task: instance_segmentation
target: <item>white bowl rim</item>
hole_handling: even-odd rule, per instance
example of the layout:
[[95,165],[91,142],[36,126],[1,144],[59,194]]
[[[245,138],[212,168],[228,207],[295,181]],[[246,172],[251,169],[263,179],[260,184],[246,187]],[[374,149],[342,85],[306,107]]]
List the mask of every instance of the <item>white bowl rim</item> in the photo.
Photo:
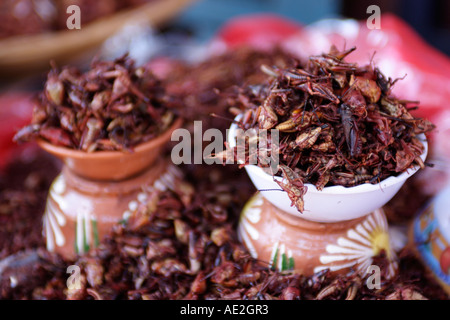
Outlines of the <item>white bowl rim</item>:
[[[308,192],[327,194],[343,194],[366,193],[375,191],[392,186],[405,181],[419,170],[420,166],[414,166],[396,176],[391,176],[375,184],[366,183],[351,187],[339,186],[341,185],[325,187],[319,192],[315,185],[307,183],[304,185],[308,188]],[[240,120],[242,116],[242,114],[235,116],[235,122],[232,123],[228,132],[227,141],[231,148],[235,146],[236,129],[238,127],[236,122]],[[272,181],[276,180],[282,182],[284,178],[277,176],[272,176],[264,171],[261,167],[254,165],[247,165],[245,166],[257,171],[256,172],[261,178]],[[417,137],[424,145],[424,151],[420,156],[424,163],[428,152],[428,143],[424,133],[417,135]]]

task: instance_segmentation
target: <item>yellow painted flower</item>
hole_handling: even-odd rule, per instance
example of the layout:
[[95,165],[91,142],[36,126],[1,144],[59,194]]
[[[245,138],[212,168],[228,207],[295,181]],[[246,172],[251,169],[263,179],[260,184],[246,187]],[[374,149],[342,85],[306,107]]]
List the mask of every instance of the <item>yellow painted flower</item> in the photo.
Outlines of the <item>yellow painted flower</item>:
[[380,254],[383,249],[390,262],[387,276],[391,277],[395,275],[397,269],[397,265],[395,252],[391,248],[388,230],[388,225],[382,209],[375,211],[371,214],[362,222],[348,231],[346,236],[338,238],[337,243],[325,246],[327,254],[322,254],[319,261],[323,264],[314,269],[315,273],[329,268],[332,272],[346,268],[354,267],[358,273],[364,275],[373,262],[373,257]]

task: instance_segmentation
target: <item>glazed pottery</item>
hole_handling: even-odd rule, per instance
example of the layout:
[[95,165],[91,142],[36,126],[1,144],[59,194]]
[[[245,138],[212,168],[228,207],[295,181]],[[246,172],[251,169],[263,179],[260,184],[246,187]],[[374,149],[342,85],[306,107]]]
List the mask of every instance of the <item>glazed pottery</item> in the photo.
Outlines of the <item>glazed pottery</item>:
[[413,221],[410,227],[410,242],[419,257],[450,296],[450,202],[450,185],[438,194]]
[[242,212],[238,228],[238,235],[253,257],[279,271],[287,271],[291,270],[308,276],[326,269],[336,273],[346,273],[354,271],[364,275],[372,263],[374,257],[384,249],[390,262],[387,272],[387,276],[394,276],[397,269],[396,255],[390,244],[387,221],[383,211],[379,209],[364,217],[346,221],[331,223],[325,223],[306,220],[300,214],[296,216],[283,211],[273,205],[258,192],[253,198],[248,201]]
[[47,249],[52,252],[56,252],[67,258],[72,259],[78,254],[82,254],[97,246],[102,239],[111,229],[115,224],[128,217],[141,203],[145,202],[148,193],[141,192],[146,188],[150,190],[163,184],[175,184],[179,176],[176,169],[161,157],[162,148],[170,139],[172,132],[182,124],[179,118],[171,127],[161,135],[154,139],[137,146],[132,153],[101,151],[91,153],[54,146],[42,140],[38,142],[42,148],[63,160],[64,166],[62,171],[53,182],[50,188],[43,221],[43,232],[46,239]]

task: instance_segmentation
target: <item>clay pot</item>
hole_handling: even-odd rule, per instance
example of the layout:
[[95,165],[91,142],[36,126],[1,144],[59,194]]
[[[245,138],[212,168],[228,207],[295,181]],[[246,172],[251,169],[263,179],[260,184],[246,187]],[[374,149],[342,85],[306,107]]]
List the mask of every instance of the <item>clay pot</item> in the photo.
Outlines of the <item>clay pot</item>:
[[43,149],[63,160],[64,164],[62,172],[54,181],[50,188],[44,216],[44,233],[48,250],[56,252],[69,259],[74,259],[77,254],[82,254],[97,246],[104,236],[109,233],[112,227],[120,221],[129,217],[131,211],[135,210],[137,206],[144,202],[149,193],[142,193],[144,187],[150,188],[154,185],[160,184],[160,179],[174,183],[178,176],[174,167],[161,157],[162,148],[170,139],[172,132],[181,125],[182,120],[178,118],[170,128],[161,135],[136,147],[133,153],[126,153],[118,151],[109,152],[103,151],[91,153],[54,146],[42,140],[38,142]]
[[331,223],[325,223],[310,221],[302,218],[300,213],[296,216],[281,210],[274,206],[258,192],[254,197],[249,200],[242,212],[238,229],[238,234],[241,240],[249,250],[253,257],[280,271],[291,270],[306,275],[311,275],[326,269],[336,273],[347,273],[353,270],[364,275],[372,264],[373,259],[383,248],[391,262],[387,271],[388,276],[395,275],[397,268],[396,256],[390,245],[387,222],[384,213],[380,208],[367,216],[347,221]]
[[410,227],[409,238],[411,246],[424,264],[431,272],[444,289],[450,295],[450,213],[449,209],[450,203],[450,186],[440,192],[424,209],[413,221]]

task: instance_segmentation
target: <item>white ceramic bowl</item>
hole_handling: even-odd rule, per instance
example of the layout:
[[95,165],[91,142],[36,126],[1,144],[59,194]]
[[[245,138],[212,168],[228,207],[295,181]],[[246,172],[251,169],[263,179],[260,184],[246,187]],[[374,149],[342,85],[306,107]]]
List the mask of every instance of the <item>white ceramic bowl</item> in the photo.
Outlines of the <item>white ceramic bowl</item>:
[[[409,169],[395,177],[390,177],[377,184],[366,183],[352,187],[334,186],[326,187],[320,192],[313,184],[305,184],[308,189],[304,197],[304,210],[301,214],[295,206],[291,206],[291,201],[287,195],[274,180],[283,181],[283,178],[276,176],[273,177],[263,171],[263,169],[255,165],[247,165],[245,168],[250,178],[255,186],[258,190],[274,190],[261,192],[267,200],[280,209],[286,212],[312,221],[323,222],[333,222],[344,221],[362,217],[379,208],[386,204],[398,191],[407,179],[420,169],[418,166]],[[236,134],[237,124],[233,123],[228,131],[228,135],[227,140],[231,147],[236,146]],[[424,162],[427,155],[428,147],[426,140],[425,135],[418,136],[423,142],[425,148],[421,157]],[[241,116],[237,116],[235,120],[239,120]]]

